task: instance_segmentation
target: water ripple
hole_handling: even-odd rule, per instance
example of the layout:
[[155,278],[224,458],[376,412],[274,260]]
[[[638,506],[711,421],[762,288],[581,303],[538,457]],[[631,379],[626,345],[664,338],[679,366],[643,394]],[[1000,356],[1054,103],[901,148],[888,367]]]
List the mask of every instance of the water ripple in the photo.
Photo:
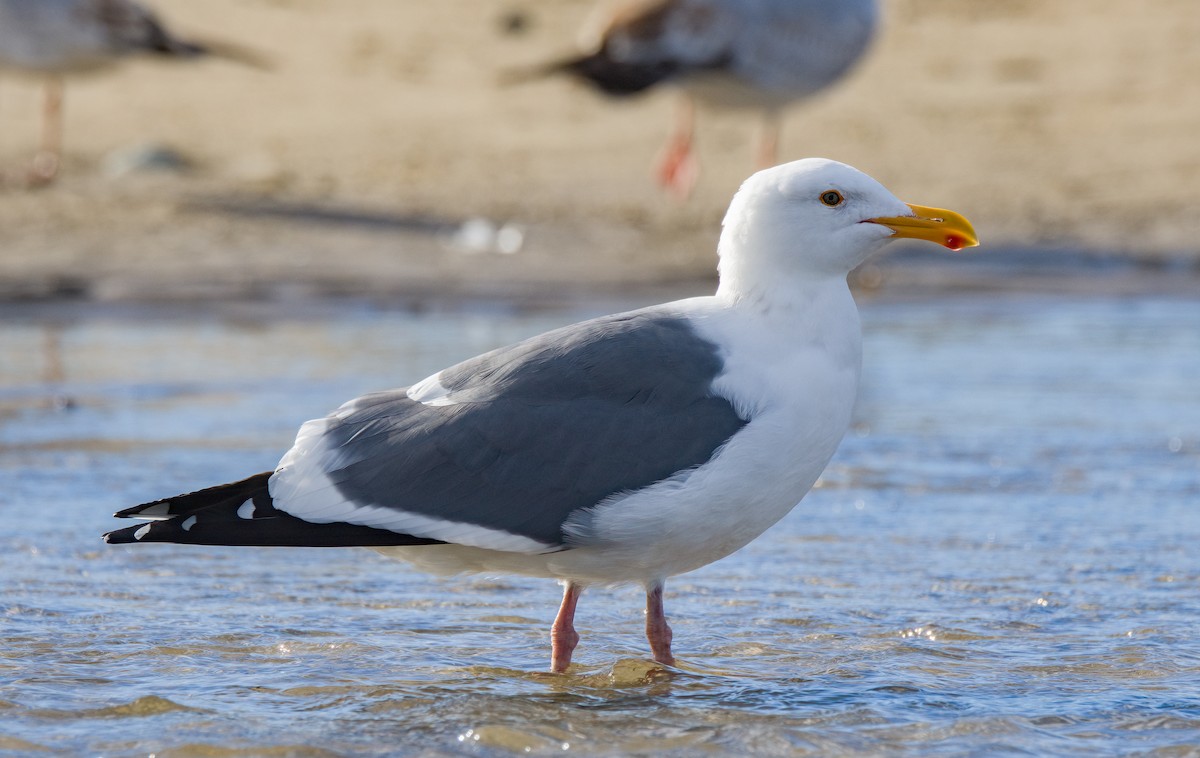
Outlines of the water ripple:
[[455,360],[581,315],[363,312],[241,324],[218,319],[80,319],[64,325],[16,318],[0,336],[0,356],[43,344],[41,330],[60,328],[64,376],[46,381],[33,364],[0,362],[0,573],[6,580],[0,611],[0,753],[204,756],[560,755],[1133,754],[1200,754],[1199,564],[1200,492],[1199,303],[1163,300],[992,298],[866,306],[866,375],[854,430],[815,491],[782,524],[732,558],[670,582],[667,594],[679,660],[672,668],[647,661],[638,589],[588,590],[576,620],[584,638],[569,676],[544,673],[558,587],[535,579],[426,578],[368,552],[104,546],[97,539],[121,506],[273,465],[298,424],[352,395],[427,374]]

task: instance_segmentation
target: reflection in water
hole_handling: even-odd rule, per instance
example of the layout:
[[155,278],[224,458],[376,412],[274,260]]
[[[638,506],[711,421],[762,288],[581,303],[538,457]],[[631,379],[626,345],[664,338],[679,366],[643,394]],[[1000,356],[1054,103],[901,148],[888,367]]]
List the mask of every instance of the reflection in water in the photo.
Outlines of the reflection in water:
[[76,405],[75,399],[60,390],[66,379],[65,363],[63,356],[62,338],[63,326],[60,322],[50,321],[43,325],[43,335],[41,355],[42,361],[42,369],[41,382],[48,394],[46,401],[50,408],[61,411],[73,409]]
[[62,355],[62,347],[61,343],[62,327],[59,323],[51,322],[43,325],[43,341],[42,346],[43,365],[42,382],[49,387],[60,384],[65,380],[65,373]]
[[[107,547],[98,541],[117,508],[276,462],[300,423],[361,392],[408,383],[458,359],[590,313],[526,313],[508,310],[384,311],[356,305],[271,317],[202,313],[85,313],[56,327],[35,312],[9,311],[0,340],[0,570],[5,582],[0,650],[0,753],[234,755],[385,755],[426,752],[495,754],[830,753],[1186,753],[1200,746],[1200,646],[1196,636],[1200,483],[1199,303],[1163,300],[1017,299],[995,296],[969,301],[865,305],[865,383],[854,429],[817,489],[785,521],[735,556],[674,581],[669,591],[681,662],[670,671],[645,660],[637,587],[596,591],[577,621],[585,640],[569,677],[544,674],[545,635],[559,590],[555,583],[516,577],[436,579],[359,550]],[[56,412],[40,400],[55,392],[79,399],[73,413]]]

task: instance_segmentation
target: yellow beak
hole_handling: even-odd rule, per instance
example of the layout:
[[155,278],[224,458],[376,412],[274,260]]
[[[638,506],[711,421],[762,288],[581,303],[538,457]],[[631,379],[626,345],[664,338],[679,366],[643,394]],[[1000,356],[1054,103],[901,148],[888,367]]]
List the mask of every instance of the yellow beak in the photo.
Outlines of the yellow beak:
[[952,211],[909,204],[909,208],[917,215],[910,217],[880,217],[868,221],[885,226],[895,231],[895,237],[918,239],[934,242],[956,251],[979,244],[977,235],[971,223],[963,216]]

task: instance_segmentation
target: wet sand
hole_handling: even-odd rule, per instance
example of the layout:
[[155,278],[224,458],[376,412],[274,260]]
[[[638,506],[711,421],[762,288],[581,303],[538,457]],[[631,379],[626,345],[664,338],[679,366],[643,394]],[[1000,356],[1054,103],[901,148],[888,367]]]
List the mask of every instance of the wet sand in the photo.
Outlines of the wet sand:
[[[668,91],[617,104],[563,80],[502,87],[502,72],[565,54],[591,8],[590,0],[410,3],[364,0],[351,4],[298,0],[159,1],[154,3],[177,31],[253,45],[274,60],[266,73],[217,61],[186,66],[139,62],[68,85],[66,173],[60,184],[44,190],[0,188],[0,298],[76,295],[105,299],[449,292],[520,295],[560,288],[671,281],[712,276],[720,218],[730,195],[750,170],[754,117],[744,113],[702,113],[699,137],[703,175],[693,200],[681,205],[659,194],[648,172],[670,119],[674,99]],[[1200,131],[1200,11],[1191,0],[1147,0],[1134,10],[1120,0],[885,0],[886,23],[872,54],[843,86],[788,113],[781,150],[786,159],[823,154],[869,171],[906,200],[958,209],[975,221],[990,255],[1037,248],[1068,251],[1062,265],[1090,267],[1097,256],[1155,261],[1173,271],[1199,259]],[[36,143],[39,91],[34,81],[0,77],[0,165],[11,168],[28,157]],[[518,253],[471,252],[453,238],[471,218],[511,227],[524,236]],[[123,150],[162,145],[188,159],[187,170],[122,170]]]

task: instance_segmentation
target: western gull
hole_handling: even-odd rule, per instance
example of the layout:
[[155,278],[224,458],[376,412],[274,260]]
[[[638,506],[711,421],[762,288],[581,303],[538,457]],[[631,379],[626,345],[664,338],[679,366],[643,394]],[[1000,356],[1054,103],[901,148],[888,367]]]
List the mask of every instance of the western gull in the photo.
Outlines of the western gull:
[[62,76],[101,70],[135,54],[149,54],[183,59],[215,55],[258,67],[264,66],[263,58],[230,43],[183,40],[169,32],[150,9],[132,0],[0,0],[0,68],[46,76],[41,146],[30,170],[29,180],[36,185],[52,181],[58,173],[62,140]]
[[663,609],[664,581],[735,552],[788,513],[816,482],[849,425],[862,360],[859,318],[846,275],[894,237],[930,240],[955,250],[978,243],[969,221],[949,211],[904,204],[871,177],[834,160],[806,159],[757,172],[744,183],[729,207],[718,246],[720,283],[715,295],[677,301],[577,323],[465,361],[404,388],[370,394],[349,401],[325,418],[306,422],[276,468],[233,483],[123,509],[116,516],[151,520],[104,535],[109,543],[164,542],[237,545],[370,546],[433,573],[514,573],[561,580],[563,600],[552,630],[552,671],[566,672],[578,639],[572,620],[581,591],[590,584],[641,583],[647,592],[646,632],[655,661],[672,664],[671,635]]
[[629,96],[660,84],[675,84],[682,92],[673,129],[655,165],[659,183],[685,198],[698,178],[698,164],[692,151],[696,100],[713,106],[758,109],[763,116],[756,154],[758,169],[777,163],[780,113],[787,104],[812,96],[842,78],[863,55],[875,33],[879,15],[877,0],[624,0],[600,8],[584,37],[586,54],[552,64],[543,70],[572,73],[612,96]]

